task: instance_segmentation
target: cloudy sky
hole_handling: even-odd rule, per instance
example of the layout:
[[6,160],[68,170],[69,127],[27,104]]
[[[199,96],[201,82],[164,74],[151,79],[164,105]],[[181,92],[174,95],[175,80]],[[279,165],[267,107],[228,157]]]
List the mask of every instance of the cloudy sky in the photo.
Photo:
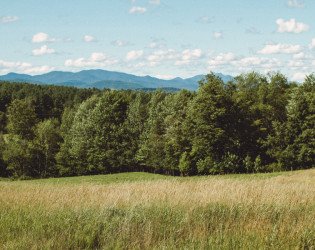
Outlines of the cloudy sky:
[[235,75],[245,72],[256,71],[263,73],[270,71],[279,71],[287,76],[291,80],[302,81],[305,75],[315,72],[315,0],[266,0],[260,1],[244,0],[93,0],[2,0],[0,11],[0,76],[10,72],[23,73],[34,75],[56,70],[76,72],[85,69],[104,69],[142,75],[149,75],[161,78],[186,77],[213,72]]

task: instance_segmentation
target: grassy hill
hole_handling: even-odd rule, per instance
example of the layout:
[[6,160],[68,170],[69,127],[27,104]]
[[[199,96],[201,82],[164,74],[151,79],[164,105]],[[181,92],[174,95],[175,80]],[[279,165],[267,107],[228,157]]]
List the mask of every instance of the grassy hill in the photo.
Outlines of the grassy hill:
[[0,249],[11,249],[49,248],[57,249],[107,248],[140,249],[171,249],[175,248],[220,249],[287,249],[298,248],[313,249],[315,245],[314,237],[315,185],[315,169],[302,171],[248,175],[237,175],[190,177],[181,178],[143,173],[131,173],[24,181],[10,181],[4,178],[0,183]]
[[139,182],[159,180],[169,180],[174,178],[174,177],[148,173],[142,172],[131,172],[129,173],[121,173],[117,174],[99,175],[86,176],[70,177],[55,178],[43,179],[25,181],[32,184],[89,184],[93,185],[108,184],[118,183],[131,182]]

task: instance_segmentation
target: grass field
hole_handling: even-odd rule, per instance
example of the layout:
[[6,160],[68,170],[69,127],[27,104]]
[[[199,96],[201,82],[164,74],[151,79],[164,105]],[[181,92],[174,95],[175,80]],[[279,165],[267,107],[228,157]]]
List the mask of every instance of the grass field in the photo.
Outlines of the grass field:
[[192,177],[181,178],[141,173],[131,173],[24,181],[10,181],[6,179],[0,179],[0,249],[84,249],[89,248],[112,249],[173,249],[177,248],[198,249],[315,249],[315,169],[302,171],[265,174]]

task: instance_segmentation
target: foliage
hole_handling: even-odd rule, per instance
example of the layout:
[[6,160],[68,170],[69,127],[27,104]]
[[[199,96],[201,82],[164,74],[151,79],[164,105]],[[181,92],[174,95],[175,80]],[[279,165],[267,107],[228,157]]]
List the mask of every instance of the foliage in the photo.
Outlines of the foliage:
[[37,123],[35,111],[35,107],[31,104],[29,99],[20,100],[16,99],[8,106],[7,115],[8,123],[7,127],[7,131],[11,134],[18,135],[25,139],[32,139],[34,136],[34,128],[36,123]]
[[190,162],[188,158],[187,152],[184,152],[181,156],[181,157],[179,161],[179,165],[178,167],[180,171],[181,175],[181,176],[185,176],[189,175],[191,171]]
[[59,122],[55,118],[51,118],[41,122],[37,124],[35,131],[35,137],[34,142],[36,150],[37,148],[38,154],[39,167],[38,172],[40,177],[57,176],[57,171],[56,167],[55,156],[59,150],[59,143],[61,142],[61,138],[59,130]]
[[11,173],[13,177],[23,179],[28,178],[33,176],[37,176],[35,162],[36,162],[35,157],[36,159],[36,152],[34,152],[34,148],[32,142],[26,139],[25,139],[18,135],[13,134],[7,137],[6,147],[3,153],[3,158],[7,165],[7,170]]
[[0,133],[0,175],[21,178],[69,176],[114,173],[132,171],[144,171],[169,175],[199,175],[262,172],[311,168],[315,166],[315,74],[307,76],[303,84],[290,83],[279,71],[264,75],[254,72],[239,75],[229,82],[223,82],[221,78],[211,73],[199,82],[200,86],[196,92],[181,90],[175,93],[168,93],[160,89],[150,92],[127,90],[117,90],[77,89],[72,87],[32,85],[33,84],[0,82]]
[[7,167],[5,162],[4,161],[3,157],[3,153],[5,149],[6,145],[3,134],[1,132],[0,135],[0,177],[3,176],[7,176],[7,172],[6,169]]

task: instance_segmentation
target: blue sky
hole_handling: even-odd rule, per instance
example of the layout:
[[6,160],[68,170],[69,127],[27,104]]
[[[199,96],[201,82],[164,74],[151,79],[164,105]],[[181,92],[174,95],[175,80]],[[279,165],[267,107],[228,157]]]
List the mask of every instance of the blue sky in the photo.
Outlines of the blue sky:
[[142,75],[149,75],[161,78],[186,77],[213,72],[235,75],[252,71],[257,71],[264,74],[270,71],[279,71],[284,74],[291,80],[302,81],[305,75],[315,72],[315,0],[266,0],[262,1],[244,0],[167,0],[46,0],[2,0],[0,11],[0,76],[10,72],[23,73],[34,75],[56,70],[77,72],[86,69],[104,69]]

